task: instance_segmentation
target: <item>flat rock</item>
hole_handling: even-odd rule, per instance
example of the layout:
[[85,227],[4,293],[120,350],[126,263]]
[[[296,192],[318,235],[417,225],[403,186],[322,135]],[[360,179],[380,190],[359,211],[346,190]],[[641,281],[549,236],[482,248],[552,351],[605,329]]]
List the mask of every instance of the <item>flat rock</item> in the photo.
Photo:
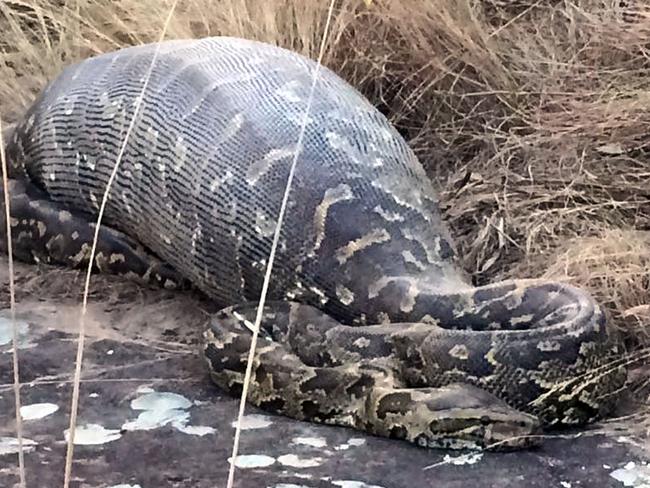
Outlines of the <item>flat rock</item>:
[[[85,323],[86,335],[72,486],[112,488],[225,487],[239,401],[216,388],[210,381],[198,350],[198,337],[211,305],[191,294],[144,289],[113,277],[94,277]],[[650,487],[647,442],[623,423],[598,425],[586,430],[550,436],[540,449],[506,453],[461,453],[422,449],[402,442],[364,435],[354,430],[295,421],[265,413],[249,406],[246,414],[237,465],[235,486],[281,488],[324,487],[338,488],[465,487],[646,487]],[[62,486],[74,364],[80,315],[82,277],[74,272],[17,265],[19,351],[27,484],[28,488]],[[0,301],[0,353],[0,487],[18,486],[10,323],[5,290]],[[0,261],[0,283],[6,282],[6,263]]]

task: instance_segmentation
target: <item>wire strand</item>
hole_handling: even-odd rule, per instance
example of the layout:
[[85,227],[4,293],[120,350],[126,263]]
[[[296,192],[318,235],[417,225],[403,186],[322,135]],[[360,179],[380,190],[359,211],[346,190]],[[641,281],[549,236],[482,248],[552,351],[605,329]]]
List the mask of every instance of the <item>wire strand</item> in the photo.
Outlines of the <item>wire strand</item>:
[[249,383],[252,372],[252,367],[262,316],[267,294],[283,221],[299,155],[301,151],[304,136],[310,113],[316,84],[324,53],[334,6],[335,0],[331,0],[328,11],[316,66],[313,71],[312,80],[305,113],[302,121],[294,155],[290,168],[277,221],[261,292],[256,314],[249,351],[236,424],[227,483],[227,488],[232,488],[234,481],[235,463],[239,448],[242,421],[244,415]]

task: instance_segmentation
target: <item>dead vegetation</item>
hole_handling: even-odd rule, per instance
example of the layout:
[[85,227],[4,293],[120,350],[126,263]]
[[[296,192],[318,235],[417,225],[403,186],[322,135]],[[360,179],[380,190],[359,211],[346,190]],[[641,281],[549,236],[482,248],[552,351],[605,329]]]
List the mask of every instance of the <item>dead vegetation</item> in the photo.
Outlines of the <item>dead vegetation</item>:
[[[650,169],[648,128],[650,124],[650,9],[645,2],[604,0],[543,1],[455,0],[339,0],[336,7],[325,63],[352,83],[386,113],[408,139],[441,192],[443,211],[457,238],[464,266],[479,284],[507,277],[554,276],[588,287],[606,307],[614,323],[626,332],[631,345],[649,344]],[[0,66],[0,107],[3,121],[14,121],[48,80],[69,62],[101,52],[157,39],[171,3],[167,0],[31,1],[0,2],[2,62]],[[266,40],[314,56],[323,31],[327,2],[295,0],[222,0],[218,2],[196,0],[181,2],[169,30],[167,38],[231,35]]]

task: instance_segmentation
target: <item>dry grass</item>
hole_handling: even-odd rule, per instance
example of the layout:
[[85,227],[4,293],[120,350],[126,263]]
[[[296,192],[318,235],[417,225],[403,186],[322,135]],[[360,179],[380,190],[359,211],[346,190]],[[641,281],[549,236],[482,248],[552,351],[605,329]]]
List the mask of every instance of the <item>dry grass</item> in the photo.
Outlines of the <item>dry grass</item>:
[[[332,27],[332,43],[324,61],[367,95],[398,127],[414,147],[442,195],[443,211],[457,238],[464,265],[478,283],[514,276],[550,276],[568,279],[591,290],[607,308],[615,324],[626,332],[631,344],[649,344],[650,306],[650,161],[648,157],[650,117],[650,7],[639,2],[580,0],[569,1],[429,0],[339,0]],[[23,1],[0,2],[2,61],[0,65],[0,110],[4,120],[15,120],[49,78],[73,60],[126,45],[156,40],[169,6],[169,0]],[[219,2],[183,1],[169,29],[169,38],[215,35],[236,35],[272,42],[314,56],[323,31],[327,2],[296,0],[223,0]]]

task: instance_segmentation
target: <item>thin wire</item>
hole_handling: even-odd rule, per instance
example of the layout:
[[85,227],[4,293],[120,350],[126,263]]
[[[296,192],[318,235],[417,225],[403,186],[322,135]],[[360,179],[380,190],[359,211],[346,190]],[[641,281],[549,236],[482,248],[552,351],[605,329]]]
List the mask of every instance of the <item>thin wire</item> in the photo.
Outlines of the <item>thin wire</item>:
[[4,193],[4,197],[6,228],[7,247],[9,275],[10,307],[10,315],[12,326],[12,343],[13,349],[12,353],[13,367],[13,387],[15,403],[15,414],[16,428],[18,443],[18,457],[20,488],[26,488],[26,482],[23,445],[23,432],[22,417],[20,411],[21,406],[19,365],[18,358],[19,339],[16,318],[15,293],[12,240],[10,210],[8,180],[8,174],[2,134],[2,123],[0,119],[0,159],[2,167],[2,174]]
[[144,99],[144,95],[150,79],[160,48],[160,44],[164,38],[179,0],[175,0],[166,19],[165,23],[152,58],[151,63],[145,77],[142,89],[134,105],[134,112],[114,166],[109,178],[102,200],[97,218],[85,281],[82,307],[79,324],[78,345],[77,349],[70,420],[69,433],[67,441],[67,447],[64,480],[64,488],[69,488],[74,450],[74,446],[81,374],[85,337],[85,319],[87,311],[87,305],[92,267],[96,250],[99,232],[110,190],[117,173],[125,151],[128,140],[133,128]]
[[242,421],[244,415],[249,383],[252,373],[252,367],[262,315],[268,291],[274,261],[289,195],[299,155],[301,151],[303,140],[307,125],[319,72],[321,66],[334,6],[335,0],[331,0],[328,11],[316,66],[313,73],[312,81],[306,109],[300,130],[293,159],[290,168],[275,230],[256,315],[249,351],[236,424],[227,483],[227,488],[232,488],[234,481],[235,463],[239,447]]

